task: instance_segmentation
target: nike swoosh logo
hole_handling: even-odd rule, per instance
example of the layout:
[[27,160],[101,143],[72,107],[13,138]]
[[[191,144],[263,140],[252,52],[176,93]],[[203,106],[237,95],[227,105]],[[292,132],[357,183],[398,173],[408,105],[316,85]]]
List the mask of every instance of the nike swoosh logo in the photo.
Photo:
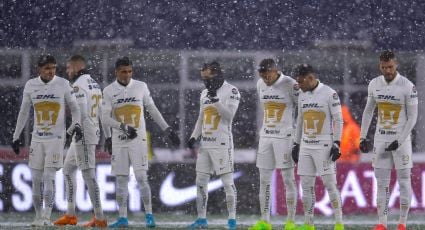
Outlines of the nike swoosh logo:
[[[177,188],[173,186],[173,181],[176,173],[172,172],[167,175],[160,188],[160,200],[165,204],[172,207],[180,205],[192,200],[196,199],[197,195],[196,188],[196,184],[191,186],[183,188]],[[216,179],[208,183],[208,193],[209,193],[223,187],[221,179]],[[238,171],[233,174],[233,178],[234,180],[242,176],[242,172]]]

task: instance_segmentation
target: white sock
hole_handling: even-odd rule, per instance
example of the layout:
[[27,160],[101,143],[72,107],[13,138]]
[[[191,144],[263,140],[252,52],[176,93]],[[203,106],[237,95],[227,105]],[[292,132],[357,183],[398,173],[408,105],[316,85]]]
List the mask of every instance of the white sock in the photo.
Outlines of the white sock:
[[93,206],[95,217],[96,219],[103,220],[104,216],[100,199],[99,188],[98,184],[95,177],[95,169],[91,168],[82,171],[82,175],[88,189],[89,196]]
[[140,187],[140,193],[141,193],[144,206],[146,215],[147,214],[152,214],[152,207],[151,194],[151,190],[148,181],[147,171],[145,170],[137,170],[139,171],[135,171],[135,176],[138,183]]
[[44,198],[45,206],[44,213],[43,217],[49,220],[50,220],[52,210],[54,205],[55,197],[55,181],[56,169],[54,168],[45,168],[44,171],[43,175],[44,181]]
[[206,218],[206,214],[208,198],[208,182],[210,178],[210,175],[208,174],[197,172],[196,176],[197,196],[197,208],[198,218]]
[[400,189],[400,216],[399,223],[404,224],[406,224],[411,202],[412,195],[411,178],[411,170],[410,168],[408,169],[401,169],[397,170],[397,178],[399,183]]
[[75,209],[76,203],[75,205],[76,195],[76,187],[77,189],[76,180],[76,167],[69,167],[65,166],[63,169],[63,173],[65,178],[66,191],[67,199],[67,214],[72,216],[76,215]]
[[226,196],[226,202],[228,211],[229,219],[235,219],[236,217],[236,204],[237,192],[233,179],[233,173],[226,173],[228,174],[221,175],[221,179],[224,185],[224,189]]
[[389,169],[384,169],[376,168],[374,169],[375,173],[375,177],[377,182],[377,209],[378,213],[379,223],[385,225],[383,226],[387,226],[388,207],[389,197],[389,187],[391,174],[391,170]]
[[42,217],[43,201],[42,196],[43,176],[43,171],[41,170],[35,169],[31,169],[32,181],[32,191],[33,197],[32,195],[34,209],[36,214],[36,219],[40,219]]
[[128,195],[128,180],[129,182],[128,176],[125,176],[120,175],[116,176],[116,198],[119,210],[119,217],[127,217],[127,207],[128,201],[127,203]]
[[288,214],[287,219],[293,221],[295,220],[296,209],[297,205],[297,192],[296,185],[295,181],[294,168],[286,168],[281,170],[281,173],[285,187],[286,197],[286,203]]
[[316,180],[315,176],[306,176],[302,175],[300,176],[301,180],[301,184],[303,192],[302,198],[305,218],[304,223],[312,225],[313,223],[314,212],[315,196],[315,180]]
[[263,169],[259,168],[260,176],[260,181],[259,198],[261,214],[261,219],[265,221],[270,222],[270,208],[271,188],[271,177],[273,173],[273,169]]
[[342,223],[342,203],[341,198],[339,192],[337,188],[336,174],[329,174],[325,175],[322,175],[322,180],[328,192],[331,204],[334,210],[335,219],[336,223]]

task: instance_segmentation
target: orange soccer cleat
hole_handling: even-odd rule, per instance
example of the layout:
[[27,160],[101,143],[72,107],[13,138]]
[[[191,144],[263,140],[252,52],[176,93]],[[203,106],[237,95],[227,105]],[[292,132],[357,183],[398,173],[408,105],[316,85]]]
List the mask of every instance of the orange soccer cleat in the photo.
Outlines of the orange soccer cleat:
[[384,226],[386,225],[380,224],[379,224],[375,226],[374,229],[375,230],[386,230],[388,229]]
[[398,224],[397,229],[398,230],[406,230],[406,225],[404,224]]
[[90,221],[83,225],[83,227],[91,227],[106,228],[107,226],[107,220],[105,219],[103,220],[99,220],[94,217],[90,220]]
[[56,226],[75,225],[77,224],[77,217],[75,215],[73,216],[65,214],[64,215],[55,221],[54,222],[53,224]]

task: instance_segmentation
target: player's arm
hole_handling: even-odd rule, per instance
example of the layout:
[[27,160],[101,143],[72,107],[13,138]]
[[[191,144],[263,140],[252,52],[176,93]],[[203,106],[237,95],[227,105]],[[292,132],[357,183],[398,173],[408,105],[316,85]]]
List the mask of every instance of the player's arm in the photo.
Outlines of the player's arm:
[[303,115],[301,112],[301,108],[300,103],[299,101],[297,104],[297,113],[298,115],[296,121],[295,133],[294,142],[298,144],[301,142],[302,133],[303,125],[302,123]]
[[406,123],[398,139],[397,139],[399,144],[402,144],[406,139],[413,129],[416,123],[418,114],[418,97],[417,92],[414,85],[413,85],[412,89],[408,95],[406,95],[405,102],[406,100],[407,119]]
[[218,100],[215,104],[216,107],[222,118],[231,121],[236,113],[240,100],[240,95],[239,91],[235,88],[233,88],[230,96],[224,101]]
[[162,131],[165,131],[169,126],[156,106],[150,94],[150,92],[147,86],[145,86],[145,89],[144,89],[146,93],[143,98],[144,105],[146,109],[149,113],[156,124],[160,127]]
[[69,108],[71,112],[72,117],[72,121],[71,125],[68,129],[67,132],[68,134],[73,133],[76,127],[80,126],[81,122],[81,114],[79,106],[75,96],[73,92],[73,89],[69,86],[68,86],[64,89],[66,90],[65,95],[65,101]]
[[[105,127],[111,128],[120,129],[121,123],[116,120],[112,117],[112,99],[110,95],[106,92],[104,92],[104,97],[102,103],[102,113],[101,120],[103,121],[102,124]],[[107,135],[106,131],[105,133],[106,128],[104,129],[105,135],[106,137]]]
[[341,106],[340,100],[338,94],[334,91],[328,102],[331,113],[333,125],[334,125],[333,136],[333,140],[336,141],[340,142],[342,134],[343,126],[343,120]]
[[31,97],[29,92],[28,91],[28,83],[27,83],[24,89],[23,97],[17,121],[15,130],[13,136],[13,142],[17,141],[19,138],[22,131],[23,130],[28,119],[31,107]]
[[374,98],[373,97],[373,93],[372,84],[369,84],[368,91],[368,95],[366,104],[365,108],[363,112],[362,118],[361,127],[360,139],[366,139],[367,133],[373,117],[373,113],[375,109],[376,105],[376,102]]

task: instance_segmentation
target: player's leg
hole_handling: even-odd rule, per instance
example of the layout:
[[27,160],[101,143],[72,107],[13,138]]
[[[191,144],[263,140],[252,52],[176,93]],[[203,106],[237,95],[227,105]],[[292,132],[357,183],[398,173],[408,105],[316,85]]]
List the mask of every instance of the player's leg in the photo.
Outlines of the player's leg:
[[198,154],[196,164],[196,178],[197,196],[196,201],[198,218],[189,227],[189,229],[207,228],[208,225],[206,217],[207,204],[208,200],[208,183],[210,179],[210,174],[212,170],[212,165],[209,153],[207,149],[203,149],[201,148]]
[[100,198],[99,188],[98,184],[96,180],[95,165],[95,155],[96,145],[92,144],[82,145],[78,143],[75,147],[76,163],[78,166],[78,168],[82,170],[82,176],[87,187],[90,199],[93,207],[94,213],[94,217],[87,223],[82,226],[86,227],[107,227],[107,222],[104,216]]
[[390,193],[389,189],[391,174],[391,170],[393,166],[393,158],[391,153],[385,151],[386,146],[390,143],[375,141],[374,145],[373,160],[373,164],[375,176],[377,183],[377,197],[376,197],[378,217],[378,224],[374,229],[386,229],[387,227],[388,205]]
[[286,196],[286,204],[288,213],[287,220],[285,224],[285,230],[295,229],[296,227],[294,223],[296,210],[297,200],[297,190],[295,181],[294,168],[294,163],[291,154],[292,154],[293,140],[290,138],[283,139],[274,139],[273,144],[274,153],[275,157],[276,167],[281,169],[281,174],[284,183]]
[[332,208],[334,209],[334,213],[335,219],[336,224],[342,224],[342,204],[340,194],[338,190],[337,185],[336,174],[327,174],[321,176],[323,182],[328,192]]
[[29,153],[29,166],[31,170],[32,182],[32,197],[33,205],[36,215],[33,223],[31,224],[34,226],[41,225],[38,223],[42,220],[43,210],[43,188],[42,190],[43,182],[44,158],[44,153],[42,150],[42,144],[35,142],[31,142]]
[[130,164],[128,148],[124,147],[116,147],[115,148],[113,144],[113,152],[111,158],[111,169],[112,173],[116,178],[116,197],[119,213],[119,217],[116,222],[113,223],[108,227],[113,228],[128,227],[127,208],[128,193],[129,171]]
[[75,150],[76,152],[75,143],[71,143],[70,147],[66,155],[64,163],[63,172],[65,180],[65,184],[67,201],[67,210],[65,214],[56,220],[54,221],[54,225],[60,226],[67,225],[76,225],[78,220],[76,214],[75,210],[76,190],[77,187],[76,182],[76,175],[77,167]]
[[314,215],[315,193],[316,168],[314,160],[312,156],[315,154],[315,150],[305,148],[301,145],[299,156],[298,167],[298,174],[300,177],[301,187],[303,192],[302,197],[304,213],[304,229],[314,229],[314,223],[313,219]]
[[412,156],[412,150],[411,141],[409,137],[405,142],[401,144],[397,150],[392,152],[392,154],[394,161],[395,167],[397,171],[397,178],[400,188],[400,217],[399,222],[398,229],[406,229],[406,225],[407,221],[408,213],[410,209],[412,193],[411,178],[411,169],[413,165]]
[[233,174],[234,173],[230,172],[220,176],[221,179],[224,185],[224,189],[226,196],[226,201],[228,213],[228,229],[236,229],[236,212],[237,192],[236,187],[235,187],[233,178]]
[[272,226],[269,224],[270,220],[270,209],[271,187],[271,178],[276,165],[275,162],[275,158],[273,152],[273,145],[272,138],[260,138],[257,156],[256,165],[259,169],[259,177],[260,181],[259,196],[261,219],[253,228],[268,225]]

